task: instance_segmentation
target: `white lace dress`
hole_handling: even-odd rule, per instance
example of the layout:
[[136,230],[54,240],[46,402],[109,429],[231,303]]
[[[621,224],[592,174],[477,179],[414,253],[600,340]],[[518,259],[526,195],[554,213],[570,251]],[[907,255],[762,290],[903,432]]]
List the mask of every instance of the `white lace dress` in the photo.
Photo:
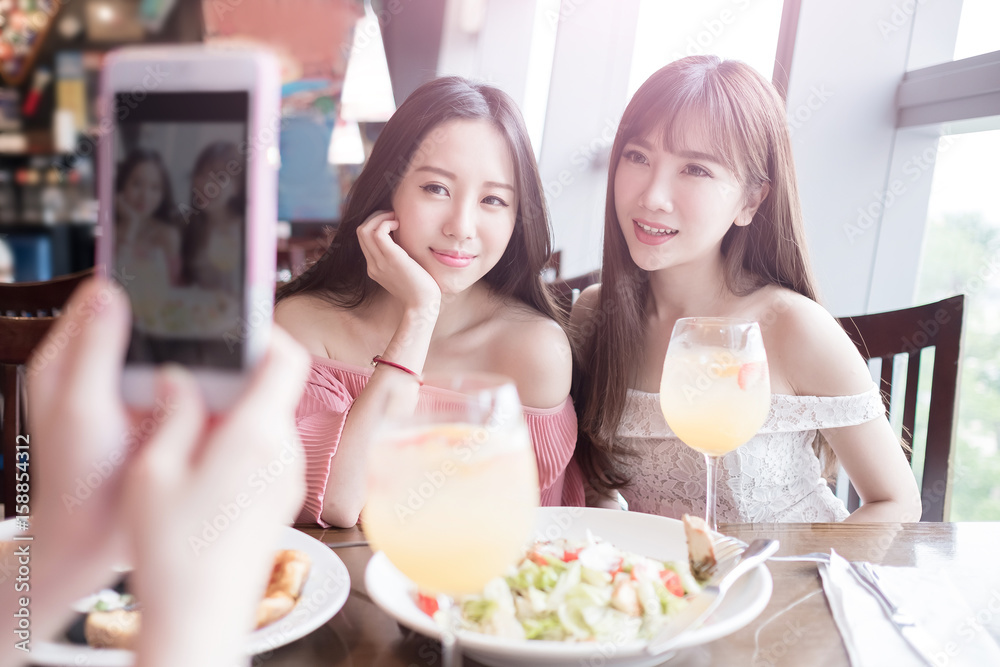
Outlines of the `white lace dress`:
[[[885,417],[884,407],[876,385],[866,392],[852,396],[830,397],[773,395],[769,415],[759,433],[738,449],[721,458],[717,490],[717,521],[724,522],[828,522],[844,520],[848,515],[845,505],[831,491],[821,476],[821,466],[812,446],[819,430],[859,424]],[[618,435],[618,444],[638,456],[628,458],[618,469],[633,481],[621,491],[631,510],[678,518],[684,513],[704,515],[706,476],[704,457],[681,442],[669,428],[660,409],[659,395],[630,389]]]

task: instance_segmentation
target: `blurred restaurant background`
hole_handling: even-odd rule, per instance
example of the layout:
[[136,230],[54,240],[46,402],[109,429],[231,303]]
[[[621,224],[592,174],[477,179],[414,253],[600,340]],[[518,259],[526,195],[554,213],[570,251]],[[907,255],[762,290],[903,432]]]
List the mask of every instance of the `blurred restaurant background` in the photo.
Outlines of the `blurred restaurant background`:
[[230,42],[266,43],[283,62],[278,281],[291,279],[321,250],[368,151],[397,104],[420,84],[438,75],[457,74],[486,81],[507,91],[523,110],[542,175],[557,250],[547,277],[569,279],[599,268],[608,156],[618,120],[630,96],[654,70],[684,55],[711,54],[744,60],[773,82],[786,100],[811,255],[825,305],[836,316],[882,312],[965,293],[967,314],[951,521],[1000,520],[1000,200],[996,156],[1000,154],[1000,1],[991,0],[708,0],[696,3],[668,0],[0,0],[0,280],[41,281],[92,267],[97,213],[94,155],[100,129],[94,102],[101,59],[110,49],[133,43]]

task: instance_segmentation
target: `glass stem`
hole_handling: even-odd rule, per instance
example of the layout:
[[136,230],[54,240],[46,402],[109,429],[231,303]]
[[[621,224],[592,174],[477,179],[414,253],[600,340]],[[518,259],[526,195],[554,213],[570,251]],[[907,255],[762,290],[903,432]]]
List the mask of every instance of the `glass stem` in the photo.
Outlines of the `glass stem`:
[[452,597],[447,595],[438,595],[439,606],[445,615],[441,638],[442,652],[442,658],[441,663],[442,667],[461,667],[462,662],[460,652],[457,646],[457,631],[459,627],[458,616],[459,610]]
[[716,512],[716,486],[718,475],[719,461],[719,457],[705,454],[707,472],[706,489],[706,501],[705,522],[712,531],[717,531]]

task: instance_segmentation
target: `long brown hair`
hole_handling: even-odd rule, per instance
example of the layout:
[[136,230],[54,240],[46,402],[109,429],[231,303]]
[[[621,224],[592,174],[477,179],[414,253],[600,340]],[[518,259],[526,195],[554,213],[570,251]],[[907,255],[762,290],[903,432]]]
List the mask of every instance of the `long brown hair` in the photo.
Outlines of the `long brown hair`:
[[737,295],[747,295],[768,284],[780,285],[816,300],[815,284],[806,255],[802,217],[783,102],[772,85],[746,64],[711,56],[690,56],[659,69],[638,89],[624,112],[611,150],[605,214],[602,281],[597,307],[584,329],[573,332],[577,357],[574,395],[580,420],[577,454],[590,482],[601,491],[626,486],[630,480],[614,470],[614,463],[623,461],[631,453],[615,446],[615,438],[624,410],[628,388],[635,382],[640,353],[636,333],[644,331],[649,287],[647,273],[634,264],[617,218],[613,184],[626,142],[646,136],[660,136],[668,150],[684,148],[684,133],[692,123],[700,123],[715,143],[715,151],[738,177],[746,194],[757,192],[766,184],[770,189],[748,226],[731,226],[722,241],[726,287]]
[[314,293],[341,308],[355,308],[365,303],[381,288],[369,276],[356,231],[366,219],[379,210],[390,210],[392,197],[422,142],[444,123],[456,119],[490,121],[505,139],[512,157],[518,206],[513,233],[502,258],[483,278],[495,294],[514,297],[553,319],[558,319],[556,308],[541,279],[541,271],[551,252],[551,237],[540,178],[524,122],[512,99],[503,91],[458,77],[444,77],[423,84],[407,98],[386,124],[374,146],[370,158],[349,193],[343,218],[324,254],[298,278],[277,290],[277,301],[301,293]]
[[184,284],[197,284],[199,280],[197,265],[199,257],[207,251],[208,243],[212,233],[207,213],[208,201],[219,195],[212,195],[206,187],[204,192],[196,190],[194,183],[198,175],[207,175],[214,179],[231,179],[235,181],[236,190],[225,203],[227,214],[240,220],[245,216],[246,204],[246,188],[245,179],[226,172],[233,171],[242,175],[244,159],[235,143],[227,141],[215,141],[202,149],[195,161],[192,173],[192,184],[190,196],[190,205],[180,211],[184,224],[181,253],[183,260],[181,279]]

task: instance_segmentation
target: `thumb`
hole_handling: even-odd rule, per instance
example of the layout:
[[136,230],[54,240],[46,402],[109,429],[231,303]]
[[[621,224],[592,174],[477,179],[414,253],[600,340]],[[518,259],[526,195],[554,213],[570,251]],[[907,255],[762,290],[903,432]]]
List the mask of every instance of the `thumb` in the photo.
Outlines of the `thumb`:
[[173,478],[184,474],[195,455],[206,420],[206,412],[197,383],[192,374],[179,366],[168,364],[158,371],[156,382],[156,396],[153,410],[146,412],[141,422],[143,432],[151,426],[146,423],[151,420],[155,431],[143,447],[142,457],[149,468],[148,472]]

